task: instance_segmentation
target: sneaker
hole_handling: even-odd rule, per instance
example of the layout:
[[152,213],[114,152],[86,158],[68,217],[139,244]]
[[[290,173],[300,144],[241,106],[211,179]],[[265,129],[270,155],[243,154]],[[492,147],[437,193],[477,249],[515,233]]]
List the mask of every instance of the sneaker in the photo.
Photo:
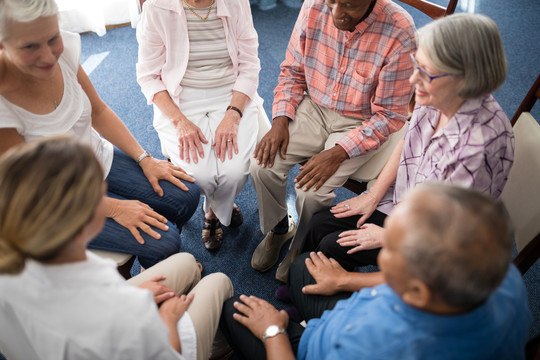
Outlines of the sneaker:
[[274,232],[270,231],[256,248],[252,256],[251,265],[255,270],[262,272],[268,271],[270,269],[277,263],[281,249],[286,242],[292,238],[293,238],[296,231],[295,223],[292,219],[291,215],[289,215],[289,228],[286,234],[275,234]]

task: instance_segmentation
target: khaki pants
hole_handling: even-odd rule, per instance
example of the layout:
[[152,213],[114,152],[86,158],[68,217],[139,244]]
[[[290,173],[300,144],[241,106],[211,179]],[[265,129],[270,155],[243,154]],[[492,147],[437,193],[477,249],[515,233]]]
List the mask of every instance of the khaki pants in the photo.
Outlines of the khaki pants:
[[[294,121],[289,122],[289,135],[290,141],[287,149],[286,160],[282,160],[278,153],[272,168],[257,165],[256,160],[252,158],[250,170],[258,201],[261,231],[266,234],[283,218],[287,215],[286,186],[289,172],[293,166],[308,159],[324,150],[334,147],[339,140],[350,131],[363,124],[361,119],[343,116],[315,104],[308,95],[305,95],[297,110]],[[311,189],[306,192],[301,189],[296,189],[296,209],[299,217],[296,234],[291,243],[290,250],[292,251],[300,248],[307,232],[307,227],[312,216],[315,212],[331,206],[335,195],[334,190],[342,186],[350,176],[381,149],[377,149],[361,156],[345,160],[338,169],[335,174],[326,181],[324,185],[315,192]]]
[[233,286],[228,277],[222,273],[215,273],[208,275],[201,279],[200,271],[193,256],[187,253],[180,253],[171,256],[127,281],[130,284],[136,286],[157,276],[165,276],[163,283],[179,295],[195,293],[195,297],[187,311],[193,323],[197,339],[197,358],[207,360],[212,354],[220,355],[227,349],[228,345],[224,337],[218,329],[223,303],[233,295]]

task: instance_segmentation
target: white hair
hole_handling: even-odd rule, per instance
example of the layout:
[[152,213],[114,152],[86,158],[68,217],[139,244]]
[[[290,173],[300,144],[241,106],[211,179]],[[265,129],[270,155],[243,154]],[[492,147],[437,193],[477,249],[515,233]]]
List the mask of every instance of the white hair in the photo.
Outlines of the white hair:
[[37,18],[58,15],[58,8],[55,0],[0,0],[0,42],[6,38],[8,34],[9,24],[12,22],[20,22],[24,23],[36,20]]

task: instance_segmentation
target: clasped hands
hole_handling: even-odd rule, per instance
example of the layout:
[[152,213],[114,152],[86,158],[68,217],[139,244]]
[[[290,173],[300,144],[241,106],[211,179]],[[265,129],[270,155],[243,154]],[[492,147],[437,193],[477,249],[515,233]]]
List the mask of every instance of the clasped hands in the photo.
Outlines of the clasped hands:
[[172,290],[161,282],[166,279],[165,276],[157,276],[144,282],[137,287],[147,289],[151,291],[154,297],[154,300],[157,305],[161,304],[159,309],[160,315],[166,324],[167,323],[176,324],[187,310],[187,309],[193,300],[194,294],[188,296],[184,295],[179,296]]

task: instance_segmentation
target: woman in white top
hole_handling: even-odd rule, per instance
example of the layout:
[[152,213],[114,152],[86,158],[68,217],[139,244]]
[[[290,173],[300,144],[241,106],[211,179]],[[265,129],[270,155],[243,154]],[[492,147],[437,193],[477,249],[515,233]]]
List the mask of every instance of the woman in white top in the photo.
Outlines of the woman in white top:
[[211,355],[220,356],[227,352],[226,340],[216,334],[223,302],[233,295],[232,282],[223,274],[217,273],[201,278],[201,271],[192,255],[185,253],[176,254],[126,282],[117,272],[115,264],[86,251],[86,246],[103,228],[107,209],[102,169],[91,148],[72,137],[64,136],[40,139],[11,149],[0,159],[0,349],[8,359],[205,359]]
[[202,238],[205,248],[211,252],[220,249],[223,236],[222,225],[234,227],[242,224],[242,215],[234,200],[247,180],[249,172],[249,158],[255,147],[258,128],[258,108],[262,100],[257,96],[258,76],[260,65],[257,52],[258,38],[254,28],[248,0],[149,0],[144,3],[141,19],[137,29],[137,37],[139,44],[139,58],[137,66],[137,79],[149,104],[154,104],[154,126],[158,133],[163,149],[174,164],[180,166],[195,178],[205,197],[203,208],[205,215]]
[[181,250],[179,230],[190,218],[198,205],[199,191],[192,178],[181,169],[167,162],[152,158],[137,142],[114,112],[101,100],[79,62],[80,54],[80,40],[78,35],[60,32],[58,24],[58,9],[54,0],[1,0],[0,5],[0,154],[15,145],[45,136],[69,133],[90,144],[103,167],[108,185],[108,195],[106,199],[107,221],[103,232],[90,244],[89,248],[113,251],[137,255],[142,266],[146,268]]

